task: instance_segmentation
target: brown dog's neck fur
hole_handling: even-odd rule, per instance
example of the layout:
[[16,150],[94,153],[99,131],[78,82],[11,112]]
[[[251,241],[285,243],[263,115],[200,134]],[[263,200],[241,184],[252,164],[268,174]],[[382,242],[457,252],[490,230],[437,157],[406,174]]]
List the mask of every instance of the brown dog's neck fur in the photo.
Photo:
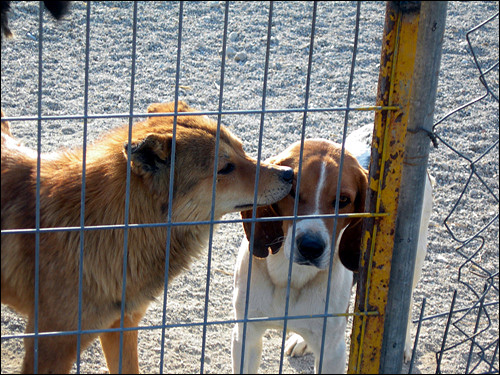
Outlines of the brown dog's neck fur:
[[[125,130],[115,133],[114,141],[103,144],[89,145],[86,157],[85,226],[120,225],[125,224],[125,206],[127,167],[127,160],[123,152],[125,140],[117,136]],[[82,149],[64,151],[55,158],[42,155],[40,178],[40,228],[80,227],[82,172]],[[143,303],[143,298],[151,299],[160,293],[164,285],[165,259],[167,240],[167,226],[128,228],[127,306]],[[121,297],[122,278],[110,280],[110,275],[121,275],[122,264],[124,245],[124,229],[85,230],[84,241],[84,263],[89,288],[93,292],[113,295],[118,302]],[[130,172],[129,224],[165,223],[167,219],[168,196],[158,196],[143,181],[142,177]],[[169,276],[170,280],[189,266],[193,259],[200,255],[208,236],[208,225],[181,225],[171,227],[171,257],[177,257],[176,262],[169,262]],[[66,251],[58,258],[71,265],[70,269],[77,274],[80,244],[80,231],[41,233],[41,259],[43,263],[44,237],[57,237],[61,244],[60,248]],[[193,218],[188,210],[179,208],[189,203],[173,201],[172,223],[196,220],[208,220],[210,216]],[[22,182],[36,188],[36,160],[25,156],[17,160],[33,171],[25,176],[30,180]],[[17,228],[35,228],[34,214],[30,219],[18,224]],[[120,269],[112,272],[103,269],[102,264]],[[35,202],[33,198],[31,205],[29,212],[35,212]],[[50,216],[50,212],[63,213],[56,216]],[[57,178],[57,174],[64,174],[65,178]],[[110,184],[115,189],[110,189],[105,186]],[[141,248],[148,243],[148,249]],[[105,163],[98,160],[107,159]]]

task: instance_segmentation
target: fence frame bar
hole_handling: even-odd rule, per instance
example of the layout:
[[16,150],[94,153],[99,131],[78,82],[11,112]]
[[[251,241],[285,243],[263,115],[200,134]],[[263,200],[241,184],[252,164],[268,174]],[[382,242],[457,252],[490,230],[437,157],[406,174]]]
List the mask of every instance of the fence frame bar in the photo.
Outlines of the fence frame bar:
[[366,231],[363,240],[361,267],[355,311],[378,311],[379,315],[373,317],[355,316],[353,323],[349,364],[349,373],[401,373],[405,340],[419,232],[430,140],[428,136],[432,129],[434,109],[446,16],[447,2],[407,2],[403,3],[387,2],[377,104],[400,105],[400,111],[376,113],[372,150],[372,162],[370,168],[370,193],[367,199],[368,207],[375,212],[391,212],[391,216],[368,220],[365,224]]
[[411,305],[413,277],[420,229],[421,216],[424,192],[427,175],[428,156],[430,147],[430,139],[428,135],[432,128],[434,120],[434,110],[447,8],[447,1],[422,2],[421,7],[412,86],[410,97],[408,126],[405,145],[402,175],[390,279],[380,367],[380,373],[400,373],[402,369],[402,359],[404,351],[407,322],[412,312],[408,310]]
[[405,140],[409,114],[408,112],[414,66],[420,11],[420,2],[387,2],[385,19],[377,97],[377,105],[399,106],[399,110],[376,113],[373,137],[366,210],[375,213],[385,212],[391,215],[378,219],[369,219],[364,221],[364,233],[362,241],[360,268],[354,312],[378,311],[378,315],[370,317],[364,316],[354,316],[353,323],[348,373],[379,373],[382,350],[385,315],[388,293],[403,162]]

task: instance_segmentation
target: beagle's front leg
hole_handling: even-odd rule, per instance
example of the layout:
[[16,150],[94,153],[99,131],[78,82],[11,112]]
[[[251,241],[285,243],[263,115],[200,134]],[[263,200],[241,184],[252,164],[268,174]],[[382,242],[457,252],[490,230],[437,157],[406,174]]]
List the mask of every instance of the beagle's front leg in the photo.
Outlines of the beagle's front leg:
[[[346,345],[343,337],[337,338],[333,336],[326,336],[330,338],[325,341],[325,347],[323,357],[323,361],[321,369],[321,373],[326,374],[342,374],[346,372]],[[318,347],[318,350],[314,350],[315,362],[315,373],[318,374],[319,373],[320,351]]]
[[[262,338],[266,328],[254,323],[247,323],[245,339],[245,349],[243,369],[242,373],[251,374],[256,374],[260,364],[262,352]],[[243,342],[243,337],[244,323],[237,323],[233,329],[232,344],[232,365],[234,374],[240,373],[241,365],[241,357]]]

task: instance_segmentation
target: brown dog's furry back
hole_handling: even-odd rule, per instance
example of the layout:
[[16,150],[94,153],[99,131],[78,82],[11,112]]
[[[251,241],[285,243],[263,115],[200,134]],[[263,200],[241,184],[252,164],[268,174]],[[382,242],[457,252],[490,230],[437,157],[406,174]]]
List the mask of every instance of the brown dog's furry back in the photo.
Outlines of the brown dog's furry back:
[[[86,226],[125,225],[125,201],[128,155],[131,163],[129,214],[129,224],[166,223],[171,200],[172,223],[210,220],[214,161],[218,163],[215,210],[214,215],[216,219],[229,212],[247,209],[253,205],[256,162],[244,153],[241,143],[224,127],[220,128],[219,154],[215,155],[217,125],[206,117],[184,113],[192,111],[184,102],[179,102],[176,125],[173,197],[169,199],[174,116],[153,116],[133,126],[132,139],[128,143],[128,127],[122,127],[107,134],[87,150],[84,219]],[[42,232],[39,236],[39,332],[77,330],[80,241],[83,240],[82,306],[82,330],[119,327],[123,276],[124,228],[86,230],[82,239],[79,230]],[[165,226],[128,228],[125,328],[137,326],[151,300],[161,292],[164,282],[167,230]],[[82,150],[65,151],[41,158],[40,183],[40,228],[80,227],[82,171]],[[36,175],[36,157],[15,142],[2,142],[1,163],[1,229],[35,229]],[[34,305],[35,233],[2,234],[1,267],[1,287],[2,301],[28,316],[27,332],[33,332]],[[171,226],[168,278],[174,277],[189,265],[206,244],[209,226],[205,224]],[[38,367],[40,372],[68,372],[76,357],[76,335],[43,337],[39,339]],[[290,191],[293,174],[292,169],[264,164],[260,166],[260,179],[257,205],[268,205],[283,198]],[[118,371],[119,333],[105,333],[100,336],[109,369],[112,373]],[[125,333],[123,372],[137,372],[137,330]],[[34,357],[33,339],[25,339],[26,355],[22,371],[32,373]],[[173,112],[173,104],[153,104],[148,110],[152,112]],[[86,346],[98,335],[82,335],[82,347]],[[11,138],[9,134],[2,133],[2,140]]]

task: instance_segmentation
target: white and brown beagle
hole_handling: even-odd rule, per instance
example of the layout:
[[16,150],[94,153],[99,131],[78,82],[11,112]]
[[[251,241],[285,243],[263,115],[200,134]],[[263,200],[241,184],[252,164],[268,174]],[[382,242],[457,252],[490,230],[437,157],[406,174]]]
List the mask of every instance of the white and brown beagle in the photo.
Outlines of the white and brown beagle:
[[[328,313],[345,313],[348,308],[353,280],[352,272],[358,265],[361,234],[361,218],[339,217],[335,226],[333,217],[317,217],[317,215],[334,215],[337,199],[339,214],[363,212],[367,182],[367,172],[350,153],[345,153],[340,193],[337,198],[337,189],[341,151],[340,145],[321,139],[311,139],[304,142],[303,158],[299,192],[296,180],[299,166],[300,142],[293,144],[283,152],[269,161],[275,164],[292,167],[295,177],[291,194],[275,204],[257,209],[257,218],[293,216],[295,199],[299,199],[297,216],[309,215],[313,217],[298,219],[293,230],[293,220],[273,221],[257,221],[252,236],[251,223],[244,223],[245,235],[239,251],[235,272],[235,287],[233,299],[236,319],[244,319],[250,251],[249,246],[253,249],[248,317],[277,317],[285,315],[289,261],[293,257],[288,316],[298,316],[324,314],[330,259],[333,254]],[[328,318],[322,369],[324,373],[345,373],[346,357],[345,335],[347,319],[343,316]],[[245,354],[243,369],[244,373],[256,373],[260,362],[263,334],[268,328],[283,329],[283,319],[248,323],[246,331]],[[315,370],[318,371],[324,319],[320,318],[288,320],[288,329],[302,336],[315,356]],[[237,323],[233,331],[232,348],[233,372],[240,372],[243,331],[243,323]],[[249,219],[252,215],[252,211],[244,211],[241,216]],[[248,243],[253,237],[253,247]]]
[[[293,267],[291,271],[288,316],[324,315],[330,259],[333,253],[328,313],[345,313],[348,308],[353,280],[353,272],[358,269],[361,234],[361,218],[338,218],[335,227],[334,219],[317,215],[333,215],[337,198],[340,214],[364,212],[372,127],[367,125],[347,137],[345,154],[341,182],[340,195],[336,197],[341,153],[341,145],[322,139],[305,140],[299,192],[296,181],[299,167],[300,142],[294,144],[268,162],[293,168],[295,178],[290,195],[273,205],[257,208],[256,218],[293,216],[295,199],[299,199],[297,216],[311,215],[311,218],[298,218],[293,230],[293,220],[273,221],[256,221],[254,231],[250,222],[244,222],[245,235],[240,247],[235,269],[233,302],[236,320],[244,319],[250,256],[253,252],[251,269],[250,292],[248,300],[248,318],[285,316],[285,310],[290,259],[293,253]],[[315,355],[315,372],[318,374],[324,319],[320,318],[305,319],[289,319],[287,325],[288,330],[295,332],[287,341],[285,352],[293,356],[311,352]],[[328,318],[326,330],[321,373],[344,373],[346,369],[346,351],[345,336],[347,319],[343,316]],[[283,319],[247,322],[243,373],[256,373],[259,367],[262,348],[262,337],[267,328],[283,329]],[[427,231],[432,204],[431,177],[426,183],[419,241],[413,284],[413,289],[419,279],[423,261],[426,253]],[[232,360],[234,373],[240,373],[244,323],[238,323],[234,327],[232,341]],[[411,356],[410,323],[409,319],[405,349],[405,361]],[[241,217],[252,218],[252,211],[244,211]]]

